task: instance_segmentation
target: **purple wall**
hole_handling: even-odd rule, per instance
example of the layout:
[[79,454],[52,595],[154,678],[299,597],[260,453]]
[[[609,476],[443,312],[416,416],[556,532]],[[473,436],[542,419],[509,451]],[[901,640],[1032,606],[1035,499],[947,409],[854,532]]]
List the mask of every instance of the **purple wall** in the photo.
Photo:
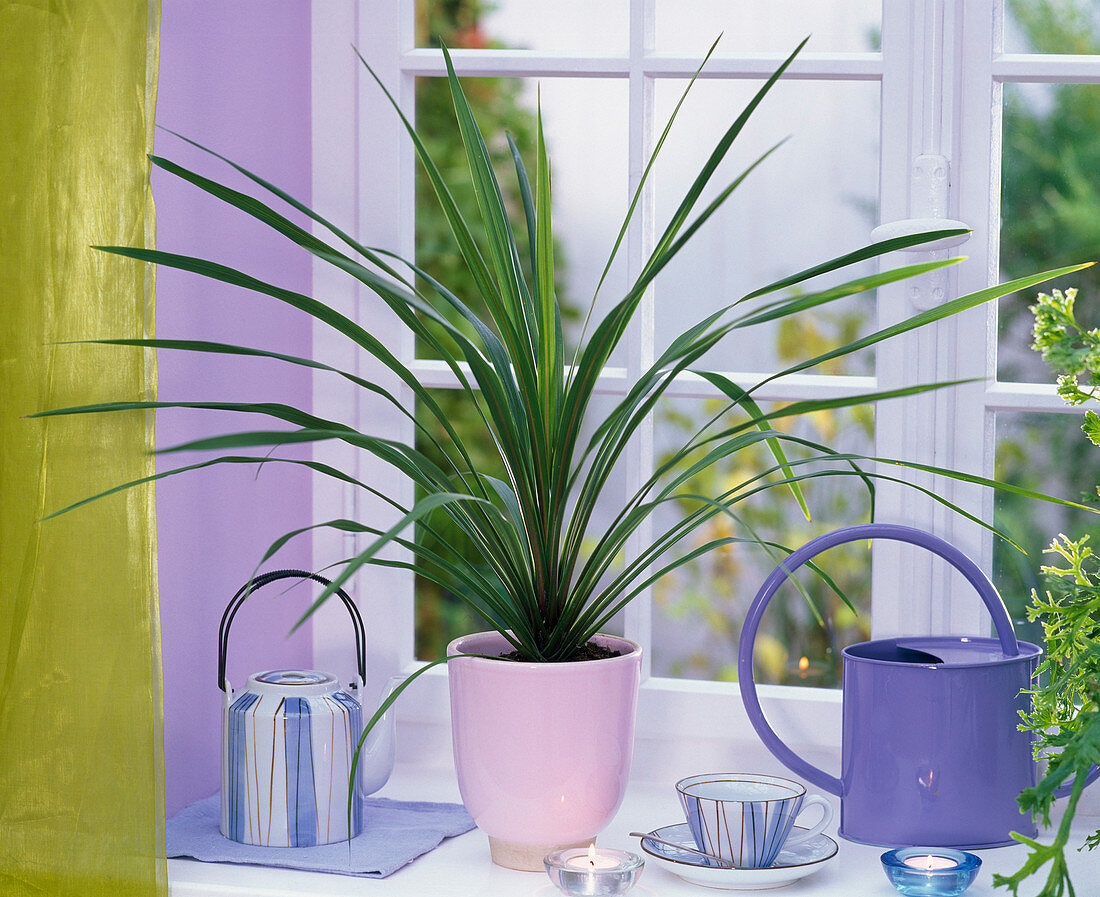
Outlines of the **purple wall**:
[[[268,545],[282,533],[311,522],[310,487],[306,473],[284,465],[269,465],[255,478],[253,467],[218,466],[160,482],[157,489],[168,814],[219,788],[221,692],[216,687],[218,622],[229,597],[246,581]],[[158,123],[203,143],[308,202],[310,183],[310,5],[296,0],[236,0],[232,3],[168,0],[162,9]],[[213,259],[290,289],[309,293],[310,263],[305,253],[249,218],[170,175],[153,170],[159,249]],[[307,355],[311,345],[309,319],[278,301],[161,267],[157,287],[157,334],[164,338],[199,338]],[[310,409],[310,379],[303,371],[266,361],[162,351],[159,358],[159,399],[279,401]],[[229,678],[240,689],[249,673],[284,665],[310,666],[308,631],[288,642],[283,639],[305,603],[300,589],[276,602],[277,584],[258,592],[237,617],[230,646]],[[157,445],[163,448],[203,435],[229,432],[240,427],[273,429],[271,420],[172,410],[157,415]],[[156,136],[156,153],[243,190],[247,182],[219,162],[161,131]],[[266,568],[311,565],[308,535],[289,545]],[[195,455],[161,457],[159,468],[174,467]]]

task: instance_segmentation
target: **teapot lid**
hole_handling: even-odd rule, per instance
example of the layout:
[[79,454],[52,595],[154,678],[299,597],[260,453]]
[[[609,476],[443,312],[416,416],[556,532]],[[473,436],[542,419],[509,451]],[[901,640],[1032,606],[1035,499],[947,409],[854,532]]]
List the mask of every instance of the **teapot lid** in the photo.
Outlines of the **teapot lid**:
[[270,694],[285,697],[308,697],[332,694],[339,689],[339,683],[335,676],[326,672],[309,670],[282,669],[255,673],[248,678],[247,690],[261,694]]

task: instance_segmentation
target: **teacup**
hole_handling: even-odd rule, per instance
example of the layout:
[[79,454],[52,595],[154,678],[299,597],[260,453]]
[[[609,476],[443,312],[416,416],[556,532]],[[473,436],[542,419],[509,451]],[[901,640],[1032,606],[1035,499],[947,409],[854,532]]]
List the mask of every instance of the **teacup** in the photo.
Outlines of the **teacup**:
[[[797,782],[770,775],[739,773],[720,773],[693,776],[679,781],[676,786],[689,827],[700,850],[730,860],[740,868],[761,868],[771,866],[783,847],[819,835],[832,820],[834,810],[826,799],[818,795],[807,796],[805,788]],[[819,821],[809,829],[800,828],[792,833],[792,826],[803,809],[820,805],[822,815]]]

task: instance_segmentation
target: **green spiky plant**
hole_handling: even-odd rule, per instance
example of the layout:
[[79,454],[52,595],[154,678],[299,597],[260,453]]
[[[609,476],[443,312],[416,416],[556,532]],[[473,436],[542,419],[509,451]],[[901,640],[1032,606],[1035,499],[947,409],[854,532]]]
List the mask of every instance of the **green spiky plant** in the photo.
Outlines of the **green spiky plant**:
[[[710,550],[737,541],[769,544],[749,530],[707,541],[677,556],[670,550],[718,514],[736,521],[738,501],[774,489],[808,514],[800,484],[819,477],[849,476],[871,491],[876,478],[904,484],[904,478],[861,466],[871,461],[926,471],[1040,498],[1039,494],[967,474],[849,453],[772,428],[773,421],[911,395],[951,384],[924,384],[836,399],[798,401],[764,414],[752,394],[780,376],[801,372],[1078,268],[1063,268],[978,291],[785,367],[745,390],[717,372],[697,371],[725,398],[724,409],[666,458],[634,494],[612,510],[610,525],[597,525],[595,513],[613,470],[636,431],[680,373],[690,370],[713,345],[767,322],[807,314],[831,301],[928,272],[959,260],[913,264],[816,290],[812,279],[959,231],[947,230],[879,242],[800,271],[733,300],[683,331],[600,420],[590,408],[598,379],[654,279],[775,147],[771,148],[695,212],[715,173],[749,118],[801,50],[804,42],[775,71],[724,133],[683,198],[634,283],[567,359],[554,283],[550,172],[540,115],[533,184],[517,150],[513,154],[524,214],[518,228],[509,220],[485,145],[445,47],[447,74],[481,220],[465,221],[420,137],[364,60],[405,126],[489,315],[483,320],[447,287],[412,262],[362,244],[275,186],[218,155],[261,189],[322,226],[335,238],[331,246],[259,200],[157,156],[153,164],[265,223],[298,246],[372,290],[419,340],[445,361],[481,425],[479,439],[493,447],[507,475],[497,478],[475,468],[470,452],[425,385],[366,328],[317,299],[278,287],[216,262],[155,250],[99,246],[120,256],[184,270],[270,296],[337,330],[399,381],[446,434],[442,442],[423,429],[447,462],[439,465],[415,448],[284,404],[205,401],[112,403],[43,412],[53,414],[196,408],[264,415],[291,429],[237,432],[158,450],[231,452],[147,477],[154,480],[213,465],[274,463],[268,453],[281,446],[337,439],[383,460],[418,486],[421,497],[410,507],[343,471],[317,461],[282,459],[371,493],[391,505],[401,518],[387,531],[347,518],[319,522],[276,538],[259,565],[295,536],[320,526],[374,537],[363,551],[338,563],[339,571],[306,616],[366,564],[409,568],[461,597],[510,642],[521,660],[555,663],[579,656],[593,635],[658,578]],[[316,360],[227,344],[184,340],[99,340],[109,344],[269,358],[338,376],[385,400],[419,428],[406,403],[379,384]],[[685,484],[698,474],[758,445],[767,447],[769,462],[733,488],[714,495],[689,495]],[[416,523],[428,529],[443,514],[469,538],[472,554],[428,552],[408,535]],[[656,510],[688,499],[695,507],[670,527],[662,528],[625,564],[620,561],[627,541]],[[694,77],[666,125],[638,184],[604,270],[610,270],[654,163]],[[534,274],[523,276],[516,242],[525,230]],[[384,557],[381,551],[391,542],[414,551],[411,561]],[[974,521],[975,517],[920,486],[912,486]],[[116,486],[67,509],[132,486],[144,480]],[[728,409],[740,410],[742,421],[730,424]],[[792,444],[807,456],[787,457]],[[377,720],[400,689],[376,713]]]

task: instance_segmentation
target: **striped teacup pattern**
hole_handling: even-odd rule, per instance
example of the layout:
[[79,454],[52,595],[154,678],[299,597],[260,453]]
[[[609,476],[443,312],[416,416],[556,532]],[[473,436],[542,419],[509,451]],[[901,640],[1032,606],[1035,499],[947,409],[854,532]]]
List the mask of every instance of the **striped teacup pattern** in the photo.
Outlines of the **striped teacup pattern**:
[[[362,725],[360,704],[346,693],[338,691],[331,694],[297,698],[245,692],[228,707],[223,720],[222,833],[233,841],[262,846],[303,847],[347,840],[347,800],[351,761]],[[360,831],[361,797],[357,790],[353,800],[352,838]]]
[[[700,850],[731,860],[739,868],[758,868],[771,866],[787,841],[795,820],[802,808],[806,790],[797,783],[777,777],[747,774],[719,774],[698,776],[683,780],[676,787],[689,826]],[[819,831],[832,815],[826,806],[827,817],[813,829]],[[815,803],[826,803],[817,797],[809,799]]]

